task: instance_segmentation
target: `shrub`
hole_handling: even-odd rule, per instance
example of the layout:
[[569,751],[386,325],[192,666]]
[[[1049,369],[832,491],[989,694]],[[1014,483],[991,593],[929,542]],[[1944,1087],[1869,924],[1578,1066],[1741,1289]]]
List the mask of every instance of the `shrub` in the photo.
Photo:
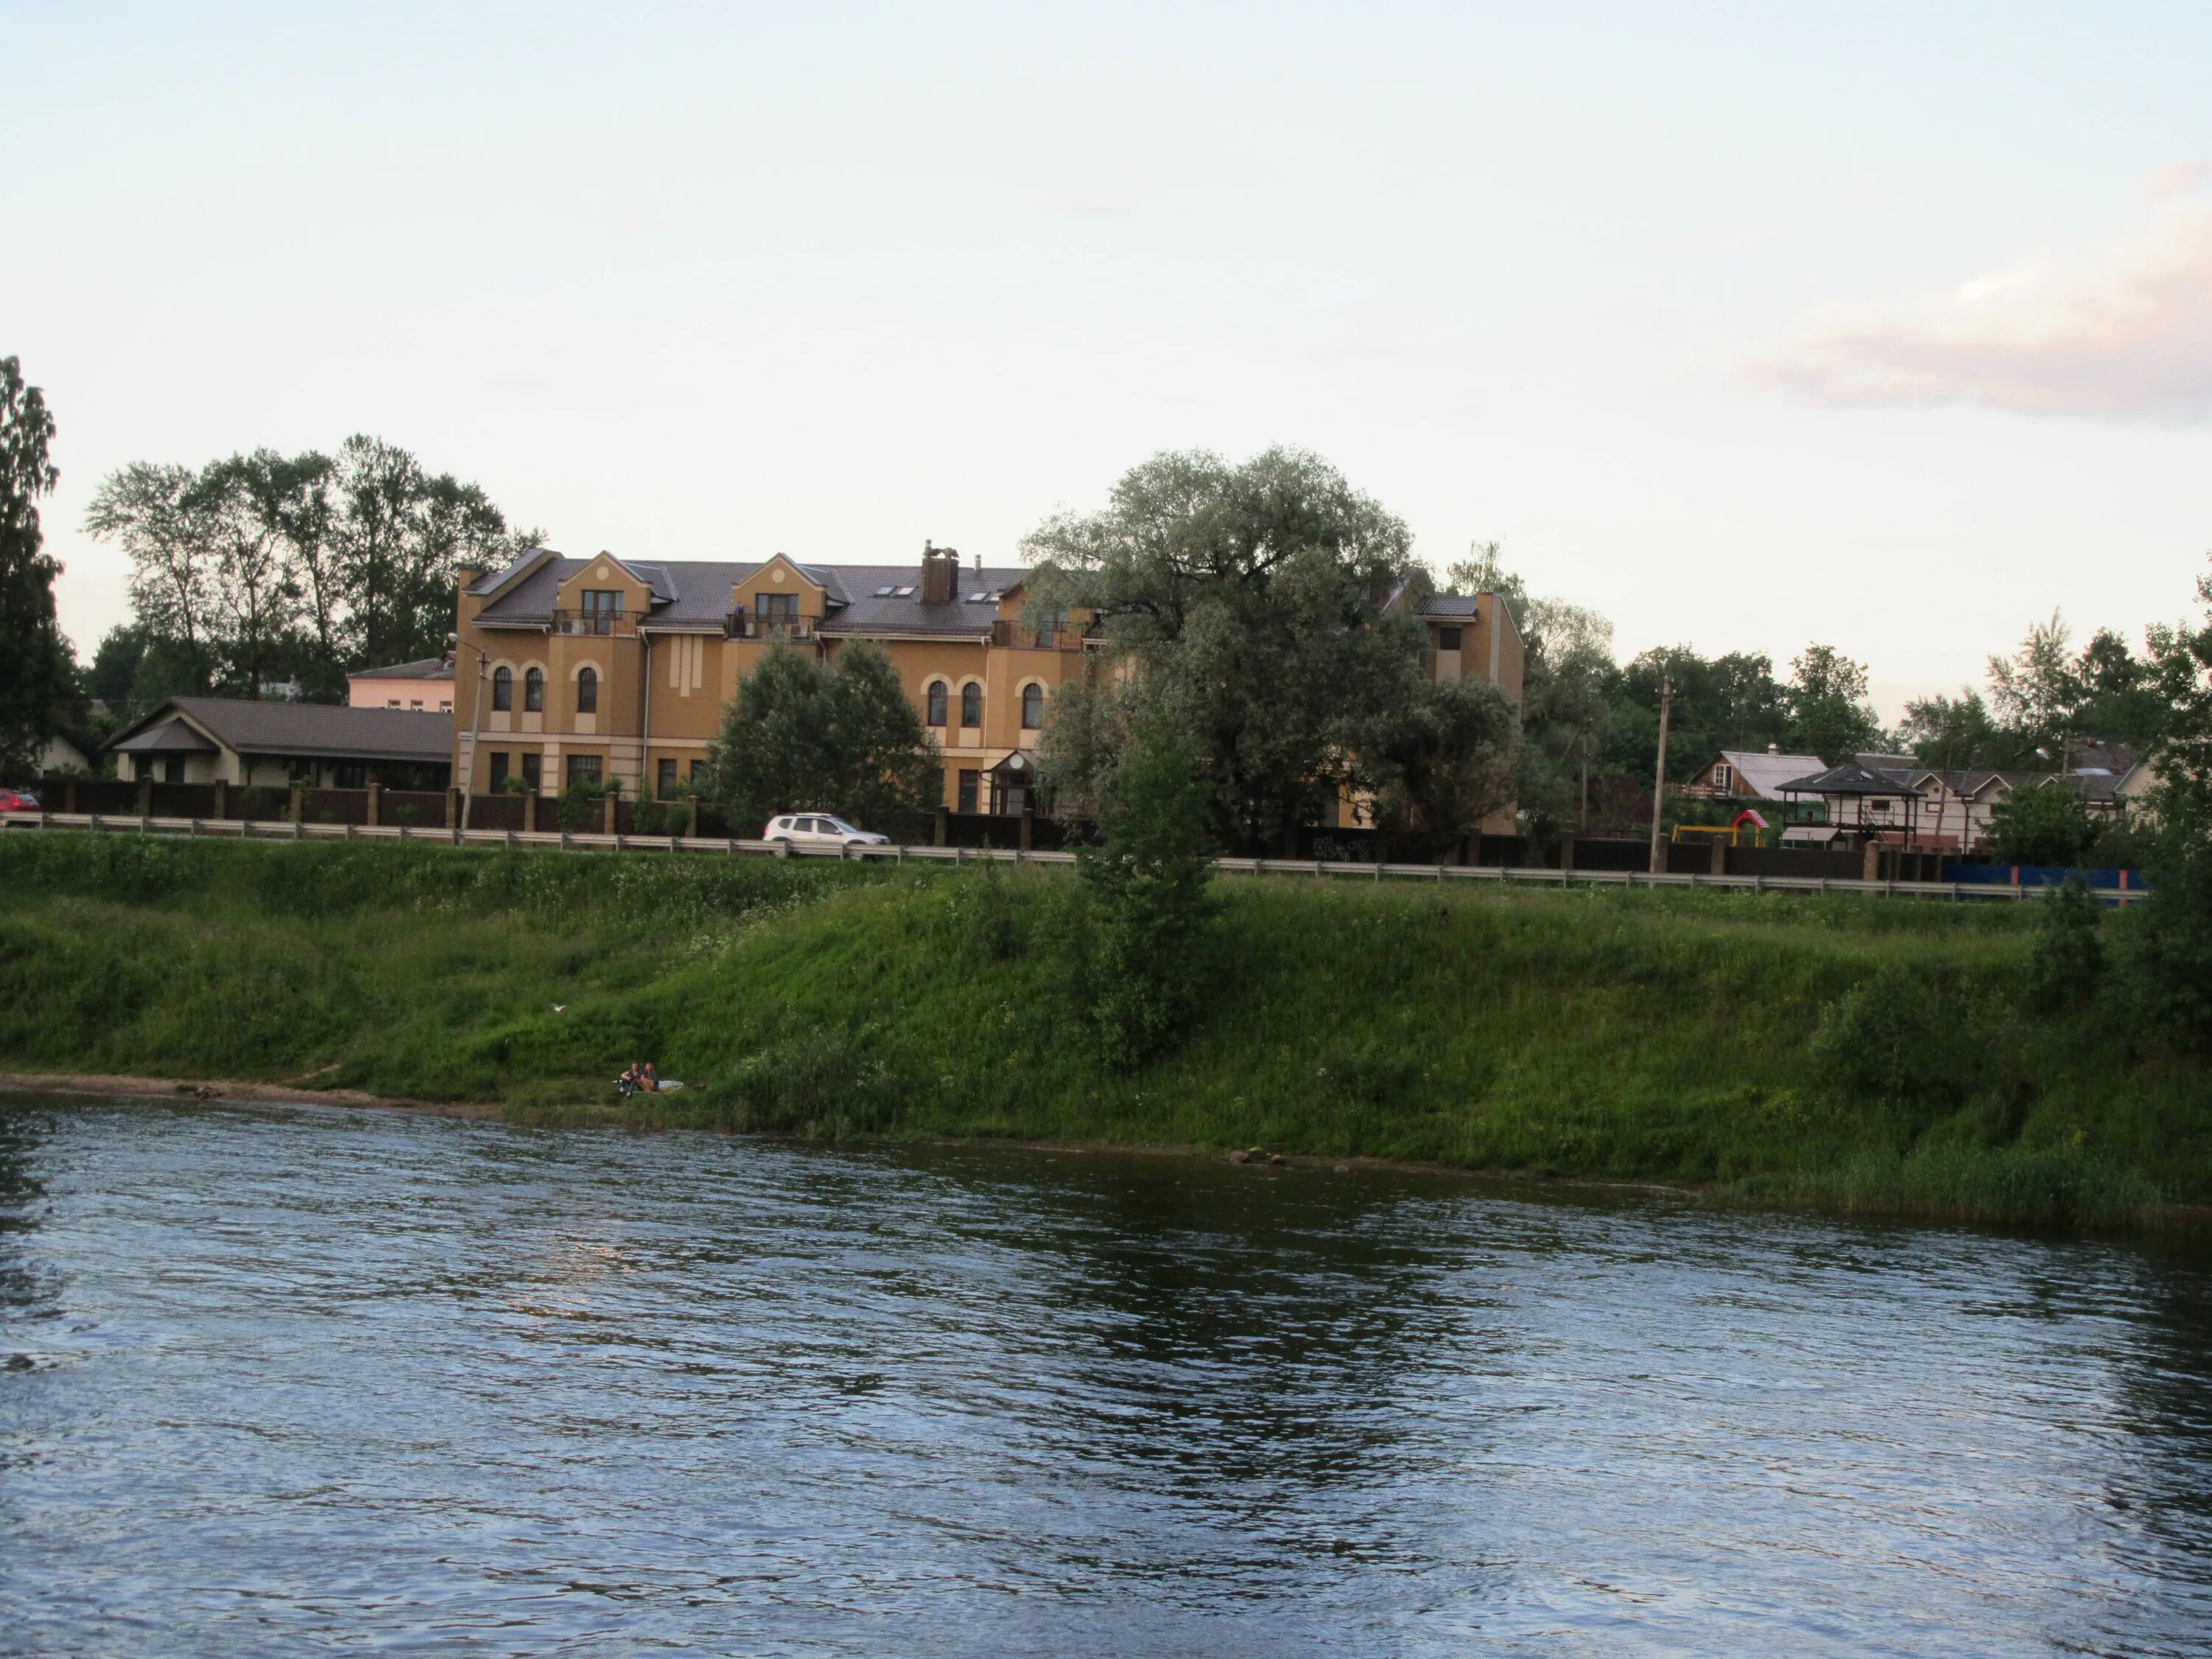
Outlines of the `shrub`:
[[1992,811],[1988,842],[1990,851],[2002,862],[2029,866],[2069,866],[2079,863],[2099,838],[2100,827],[2081,793],[2063,785],[2023,786],[2009,791]]
[[2105,950],[2100,931],[2104,911],[2085,878],[2077,872],[2061,887],[2049,892],[2039,908],[2036,943],[2028,963],[2026,1001],[2032,1009],[2048,1013],[2078,1008],[2090,1001],[2102,985],[2106,970]]
[[1091,898],[1086,1002],[1103,1052],[1112,1065],[1131,1068],[1164,1049],[1187,1020],[1195,996],[1206,926],[1214,911],[1207,890],[1212,850],[1206,829],[1211,792],[1188,742],[1158,723],[1119,760],[1099,817],[1100,843],[1079,850],[1079,870]]
[[1913,1105],[1935,1098],[1942,1080],[1956,1073],[1955,1032],[1946,1032],[1936,1010],[1939,989],[1930,976],[1910,969],[1887,968],[1859,982],[1823,1012],[1809,1053],[1823,1079],[1857,1097],[1890,1105]]

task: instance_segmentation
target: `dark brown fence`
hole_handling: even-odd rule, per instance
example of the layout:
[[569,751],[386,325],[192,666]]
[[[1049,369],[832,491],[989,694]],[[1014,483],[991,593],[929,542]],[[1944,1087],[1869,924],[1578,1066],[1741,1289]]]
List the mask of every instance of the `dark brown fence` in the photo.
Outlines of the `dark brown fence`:
[[359,825],[368,823],[368,792],[330,789],[314,789],[301,792],[301,806],[302,821],[308,823]]
[[381,792],[379,813],[382,824],[425,828],[442,827],[445,823],[447,796],[444,791],[413,791],[386,790]]
[[476,793],[468,798],[466,823],[469,829],[519,832],[528,830],[528,797],[501,792],[495,794]]

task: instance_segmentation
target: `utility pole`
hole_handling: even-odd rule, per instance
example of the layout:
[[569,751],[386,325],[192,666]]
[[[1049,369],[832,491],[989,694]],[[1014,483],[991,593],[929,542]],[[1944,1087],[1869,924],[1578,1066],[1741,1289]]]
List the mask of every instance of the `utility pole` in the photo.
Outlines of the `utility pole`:
[[1662,676],[1660,688],[1661,707],[1650,836],[1650,870],[1652,874],[1664,873],[1665,857],[1662,837],[1662,824],[1672,689],[1670,678]]

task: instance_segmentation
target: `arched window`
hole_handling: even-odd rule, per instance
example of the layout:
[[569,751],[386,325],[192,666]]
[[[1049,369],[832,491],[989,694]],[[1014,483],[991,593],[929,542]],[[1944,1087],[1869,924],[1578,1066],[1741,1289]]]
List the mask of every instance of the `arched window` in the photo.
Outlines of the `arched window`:
[[492,699],[494,710],[497,712],[509,711],[512,708],[513,687],[512,670],[502,665],[495,670],[492,678]]
[[980,684],[971,682],[962,688],[961,697],[961,725],[966,728],[979,728],[982,723],[983,696],[982,689]]
[[932,728],[943,728],[946,723],[948,709],[947,687],[942,680],[931,682],[926,691],[926,724]]
[[588,665],[579,670],[576,683],[576,709],[579,714],[592,714],[596,712],[599,679],[596,671]]
[[1032,681],[1023,687],[1021,694],[1021,725],[1024,730],[1036,730],[1041,728],[1045,699],[1044,687]]
[[525,710],[532,712],[542,712],[544,706],[544,675],[542,669],[533,665],[525,671]]

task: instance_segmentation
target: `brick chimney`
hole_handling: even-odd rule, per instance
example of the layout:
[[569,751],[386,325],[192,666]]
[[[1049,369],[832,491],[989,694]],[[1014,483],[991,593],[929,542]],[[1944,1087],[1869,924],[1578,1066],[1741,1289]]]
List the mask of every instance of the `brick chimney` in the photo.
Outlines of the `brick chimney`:
[[921,568],[920,599],[924,604],[948,604],[955,599],[957,571],[957,550],[948,548],[938,549],[926,540]]

